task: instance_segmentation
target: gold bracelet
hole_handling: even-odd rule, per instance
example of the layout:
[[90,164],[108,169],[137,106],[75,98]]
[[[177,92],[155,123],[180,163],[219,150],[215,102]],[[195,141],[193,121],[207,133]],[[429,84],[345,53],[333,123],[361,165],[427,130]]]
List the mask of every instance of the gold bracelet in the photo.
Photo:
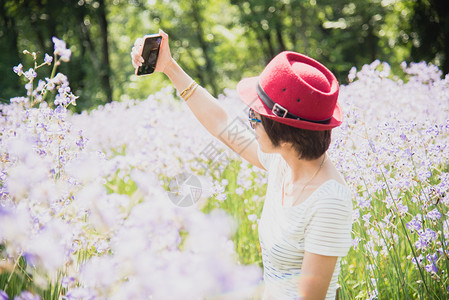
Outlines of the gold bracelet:
[[180,96],[183,98],[196,83],[194,80],[193,80],[189,86],[180,93]]
[[197,84],[195,84],[192,88],[189,94],[184,97],[184,100],[187,101],[197,88],[199,85]]

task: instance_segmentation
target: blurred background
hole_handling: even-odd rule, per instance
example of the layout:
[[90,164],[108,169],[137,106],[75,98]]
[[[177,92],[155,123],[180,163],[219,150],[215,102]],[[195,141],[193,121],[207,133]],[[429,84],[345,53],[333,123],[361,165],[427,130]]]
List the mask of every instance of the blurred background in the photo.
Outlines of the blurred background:
[[282,50],[294,50],[310,56],[322,62],[335,73],[342,84],[346,83],[349,70],[354,66],[359,69],[364,65],[378,59],[389,63],[394,73],[403,61],[410,62],[426,61],[437,65],[446,75],[449,71],[449,9],[446,0],[248,0],[244,1],[232,0],[78,0],[0,0],[0,100],[7,103],[11,97],[23,96],[25,92],[23,79],[13,72],[12,68],[22,62],[25,70],[31,67],[32,60],[29,55],[24,55],[22,50],[37,51],[42,62],[45,53],[53,54],[52,36],[63,39],[72,51],[71,62],[60,66],[59,71],[67,75],[74,93],[79,97],[75,110],[79,111],[86,110],[111,101],[126,101],[130,99],[143,99],[170,83],[163,74],[157,74],[142,78],[135,77],[129,54],[136,38],[157,31],[160,27],[169,34],[172,55],[191,76],[217,97],[226,88],[233,88],[241,78],[258,75],[269,60]]

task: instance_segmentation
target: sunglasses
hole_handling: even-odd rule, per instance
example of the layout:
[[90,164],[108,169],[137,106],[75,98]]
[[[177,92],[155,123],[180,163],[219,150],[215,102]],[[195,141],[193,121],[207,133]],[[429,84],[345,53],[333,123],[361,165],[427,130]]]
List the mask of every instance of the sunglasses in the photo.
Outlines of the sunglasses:
[[250,125],[252,129],[255,129],[255,126],[259,123],[261,123],[261,120],[257,118],[256,118],[254,110],[250,108],[249,111],[248,118]]

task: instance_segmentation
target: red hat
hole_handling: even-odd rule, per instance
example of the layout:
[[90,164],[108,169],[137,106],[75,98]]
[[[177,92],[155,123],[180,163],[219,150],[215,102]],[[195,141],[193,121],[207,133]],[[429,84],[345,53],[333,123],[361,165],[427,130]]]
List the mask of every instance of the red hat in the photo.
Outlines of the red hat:
[[337,101],[339,89],[337,78],[323,65],[310,57],[294,52],[286,51],[279,54],[270,61],[260,76],[242,79],[236,87],[241,100],[256,112],[273,120],[290,126],[310,130],[327,130],[339,126],[342,122],[342,114],[341,109]]

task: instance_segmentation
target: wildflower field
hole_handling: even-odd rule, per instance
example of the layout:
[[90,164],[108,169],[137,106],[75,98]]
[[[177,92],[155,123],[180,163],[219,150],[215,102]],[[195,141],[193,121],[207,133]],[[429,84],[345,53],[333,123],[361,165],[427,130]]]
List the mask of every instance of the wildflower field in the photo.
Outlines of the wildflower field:
[[[81,100],[71,93],[67,77],[56,71],[59,64],[70,59],[70,51],[61,40],[54,38],[55,49],[54,56],[30,53],[36,64],[30,68],[18,64],[13,71],[26,79],[25,94],[11,99],[11,104],[1,104],[0,131],[0,299],[236,299],[257,299],[253,292],[262,279],[260,250],[258,244],[257,225],[263,204],[266,185],[265,173],[242,160],[204,130],[170,86],[146,99],[112,103],[81,114],[71,114],[68,108]],[[345,115],[344,125],[334,130],[329,156],[344,175],[354,196],[353,247],[341,263],[339,299],[449,299],[449,222],[449,77],[444,78],[436,67],[423,63],[403,65],[403,74],[391,74],[388,63],[376,61],[358,71],[354,69],[349,74],[350,84],[341,87],[339,100]],[[246,110],[233,90],[228,90],[218,99],[237,122],[246,123]],[[52,74],[39,74],[53,66]]]

